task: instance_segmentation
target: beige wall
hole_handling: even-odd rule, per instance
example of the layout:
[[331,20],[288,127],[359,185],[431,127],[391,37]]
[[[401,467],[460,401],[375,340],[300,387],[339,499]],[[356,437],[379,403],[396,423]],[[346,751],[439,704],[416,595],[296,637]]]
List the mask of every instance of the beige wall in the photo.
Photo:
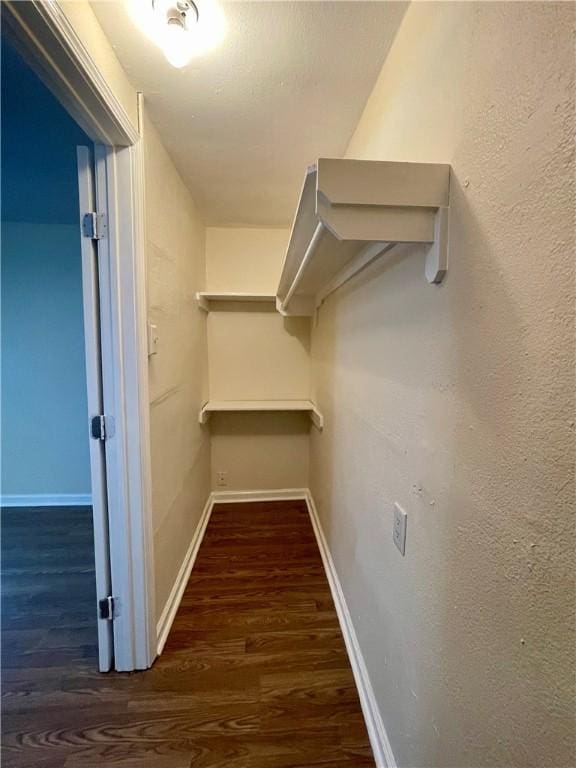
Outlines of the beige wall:
[[[217,306],[208,316],[209,390],[211,400],[271,400],[308,399],[310,395],[310,322],[304,318],[284,318],[275,311],[274,305],[225,303]],[[218,490],[243,490],[306,487],[308,482],[309,419],[299,414],[231,414],[212,417],[210,424],[212,439],[212,487],[216,488],[216,472],[227,472],[226,483]],[[288,229],[208,228],[206,253],[207,269],[207,290],[218,292],[247,292],[275,294],[289,236]]]
[[207,285],[209,290],[216,292],[235,292],[275,294],[289,237],[289,229],[237,227],[208,227],[206,238],[207,264]]
[[[211,444],[212,488],[219,491],[236,490],[272,490],[298,488],[307,488],[309,483],[309,446],[310,420],[306,414],[298,413],[289,414],[275,413],[235,413],[231,414],[218,414],[211,417]],[[218,486],[217,472],[226,472],[226,487]]]
[[308,318],[283,318],[272,306],[254,304],[233,306],[229,304],[225,311],[210,312],[208,321],[210,399],[219,400],[306,399],[310,398],[310,360],[309,356],[310,324]]
[[204,226],[197,213],[192,199],[162,145],[152,123],[145,117],[144,134],[145,152],[147,261],[148,268],[149,320],[158,326],[158,353],[150,358],[151,437],[157,613],[160,616],[184,558],[210,491],[210,434],[198,425],[198,412],[207,395],[206,319],[195,302],[195,292],[203,289],[205,278],[204,245]]
[[[574,6],[566,3],[412,3],[348,150],[349,157],[453,163],[450,272],[440,288],[425,284],[422,257],[402,248],[327,300],[312,336],[315,390],[327,422],[324,433],[312,432],[311,463],[312,487],[398,765],[450,768],[573,766],[574,572],[574,328],[573,45]],[[392,545],[392,506],[396,500],[409,512],[406,558]]]

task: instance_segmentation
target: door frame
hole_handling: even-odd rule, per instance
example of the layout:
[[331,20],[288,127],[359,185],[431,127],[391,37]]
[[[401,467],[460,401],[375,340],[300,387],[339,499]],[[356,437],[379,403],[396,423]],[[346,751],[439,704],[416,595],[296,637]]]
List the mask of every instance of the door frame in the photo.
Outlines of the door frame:
[[138,94],[139,125],[136,129],[59,5],[53,0],[6,0],[2,4],[2,18],[11,40],[30,65],[95,144],[97,203],[107,202],[108,238],[99,242],[99,261],[105,260],[107,284],[99,286],[109,298],[109,343],[102,350],[104,373],[111,384],[106,410],[114,418],[114,449],[107,452],[107,483],[110,529],[110,557],[113,587],[117,610],[114,622],[114,665],[117,672],[150,668],[157,654],[152,508],[148,374],[144,185],[142,121],[142,95]]

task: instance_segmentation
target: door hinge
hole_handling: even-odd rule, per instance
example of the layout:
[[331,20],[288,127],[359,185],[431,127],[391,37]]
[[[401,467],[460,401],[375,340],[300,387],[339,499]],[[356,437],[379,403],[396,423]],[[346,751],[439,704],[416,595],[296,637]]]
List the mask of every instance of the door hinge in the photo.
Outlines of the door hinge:
[[82,230],[84,237],[98,240],[106,237],[107,233],[107,222],[106,215],[102,213],[88,212],[83,215],[82,220]]
[[106,440],[113,436],[114,432],[114,418],[103,415],[96,415],[91,418],[90,423],[90,434],[93,439],[100,440]]
[[99,618],[103,620],[112,620],[116,617],[115,610],[115,597],[109,596],[100,600],[99,601]]

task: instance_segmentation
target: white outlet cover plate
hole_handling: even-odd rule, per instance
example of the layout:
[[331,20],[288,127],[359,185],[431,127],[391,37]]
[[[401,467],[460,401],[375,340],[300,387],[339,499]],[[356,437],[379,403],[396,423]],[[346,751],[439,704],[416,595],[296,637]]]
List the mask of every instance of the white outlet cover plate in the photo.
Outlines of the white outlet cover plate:
[[398,503],[394,503],[393,537],[394,543],[403,556],[405,555],[407,520],[407,513],[402,509]]

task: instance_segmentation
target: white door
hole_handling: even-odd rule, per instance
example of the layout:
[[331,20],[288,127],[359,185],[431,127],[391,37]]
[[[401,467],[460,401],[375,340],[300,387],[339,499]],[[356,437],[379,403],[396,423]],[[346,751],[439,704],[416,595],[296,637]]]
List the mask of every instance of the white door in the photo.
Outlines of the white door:
[[100,327],[100,300],[99,291],[98,240],[87,235],[87,222],[85,216],[95,211],[95,188],[93,162],[90,150],[86,147],[77,147],[79,189],[84,319],[85,348],[90,439],[90,452],[96,583],[97,599],[95,609],[97,617],[100,671],[109,671],[113,665],[113,639],[112,620],[101,617],[100,603],[112,595],[106,472],[105,440],[95,438],[99,424],[95,419],[104,414]]

